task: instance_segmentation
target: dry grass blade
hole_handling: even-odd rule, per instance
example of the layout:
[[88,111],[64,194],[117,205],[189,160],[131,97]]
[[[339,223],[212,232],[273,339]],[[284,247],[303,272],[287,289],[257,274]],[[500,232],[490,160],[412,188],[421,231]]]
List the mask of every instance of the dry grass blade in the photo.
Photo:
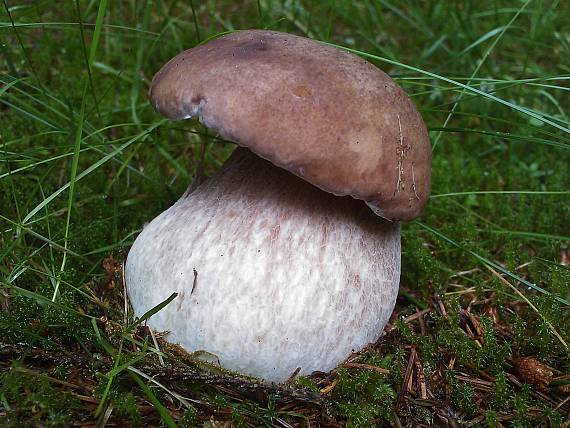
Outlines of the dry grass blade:
[[538,316],[542,318],[545,323],[546,323],[553,334],[560,342],[564,347],[568,349],[568,345],[549,320],[544,317],[544,316],[529,299],[514,286],[501,275],[490,266],[486,265],[484,266],[504,284],[510,288],[526,303],[536,312]]

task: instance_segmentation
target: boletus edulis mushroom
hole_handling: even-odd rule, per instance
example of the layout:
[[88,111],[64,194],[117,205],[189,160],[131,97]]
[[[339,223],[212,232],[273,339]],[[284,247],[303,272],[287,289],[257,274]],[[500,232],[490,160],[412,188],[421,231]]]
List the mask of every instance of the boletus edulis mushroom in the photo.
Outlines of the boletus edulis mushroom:
[[155,75],[149,95],[155,111],[174,120],[196,117],[201,123],[239,146],[220,170],[144,227],[130,251],[126,265],[126,283],[135,315],[139,316],[177,292],[177,298],[148,320],[152,329],[170,331],[168,338],[190,352],[202,350],[216,355],[223,367],[271,381],[283,382],[299,367],[301,374],[330,370],[355,351],[378,339],[393,309],[400,279],[400,223],[418,216],[430,193],[431,149],[423,119],[401,88],[382,71],[355,55],[309,39],[274,31],[248,30],[229,34],[178,54]]

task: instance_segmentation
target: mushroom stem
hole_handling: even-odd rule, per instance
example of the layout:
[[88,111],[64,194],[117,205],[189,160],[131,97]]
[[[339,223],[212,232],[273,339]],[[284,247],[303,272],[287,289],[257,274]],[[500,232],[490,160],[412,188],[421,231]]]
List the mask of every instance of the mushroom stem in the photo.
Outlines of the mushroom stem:
[[216,355],[224,367],[273,381],[284,381],[299,366],[302,374],[330,370],[356,350],[377,339],[392,312],[398,288],[400,269],[400,244],[399,225],[378,219],[362,202],[349,197],[337,197],[322,191],[290,173],[252,154],[249,150],[239,148],[217,173],[156,218],[142,231],[130,251],[126,266],[127,287],[135,315],[139,316],[165,299],[173,292],[180,293],[173,302],[150,319],[149,324],[156,330],[170,330],[169,340],[180,343],[187,351],[205,350]]

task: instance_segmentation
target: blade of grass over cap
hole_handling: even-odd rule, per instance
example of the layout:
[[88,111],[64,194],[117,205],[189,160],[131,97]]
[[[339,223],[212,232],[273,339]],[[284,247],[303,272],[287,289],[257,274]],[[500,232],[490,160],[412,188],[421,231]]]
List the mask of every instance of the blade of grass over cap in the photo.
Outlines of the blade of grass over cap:
[[570,128],[566,127],[543,116],[527,108],[518,105],[473,87],[460,82],[435,73],[402,63],[355,49],[340,45],[327,42],[320,42],[322,43],[340,48],[363,57],[387,63],[406,69],[432,77],[441,80],[459,87],[478,95],[489,99],[506,106],[521,113],[534,118],[566,133],[570,134]]

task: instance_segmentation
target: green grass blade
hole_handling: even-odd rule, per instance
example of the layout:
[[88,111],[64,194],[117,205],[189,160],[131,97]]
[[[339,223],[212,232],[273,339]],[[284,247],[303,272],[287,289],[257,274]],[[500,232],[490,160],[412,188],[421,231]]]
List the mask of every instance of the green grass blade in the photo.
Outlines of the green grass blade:
[[107,4],[107,0],[100,0],[98,11],[91,43],[90,48],[88,63],[90,69],[92,69],[101,33],[103,26],[103,21],[105,14]]
[[167,299],[157,305],[146,312],[137,320],[136,324],[140,324],[144,322],[148,319],[153,315],[157,313],[165,307],[175,299],[178,295],[178,293],[172,293]]
[[443,234],[437,230],[429,226],[418,221],[414,222],[439,238],[461,250],[471,255],[483,264],[487,265],[504,274],[514,280],[536,291],[546,295],[551,296],[560,303],[570,307],[570,302],[558,296],[556,296],[544,289],[536,285],[503,268],[503,267],[480,255],[466,248],[452,239]]
[[[119,147],[96,162],[76,176],[75,181],[76,182],[84,178],[97,169],[102,165],[120,153],[132,144],[150,133],[167,120],[161,120],[135,136]],[[23,222],[25,225],[32,218],[42,209],[68,188],[69,188],[71,183],[68,182],[35,207],[24,217]]]
[[97,318],[87,314],[81,313],[77,311],[70,307],[57,303],[46,297],[42,295],[26,289],[10,284],[2,283],[16,292],[21,295],[28,298],[36,301],[40,305],[52,306],[65,312],[71,312],[82,317],[90,318],[95,321]]
[[177,426],[176,422],[172,418],[167,411],[147,385],[143,382],[137,374],[132,371],[128,372],[132,379],[136,382],[152,404],[158,412],[160,416],[163,423],[170,428],[176,428]]
[[[74,146],[74,154],[72,160],[70,181],[69,182],[69,192],[64,239],[64,249],[66,250],[63,255],[60,270],[60,274],[64,272],[67,259],[67,250],[69,243],[69,234],[75,189],[82,137],[83,129],[83,122],[86,105],[86,96],[88,87],[88,83],[86,79],[84,86],[79,117],[76,130]],[[55,301],[59,293],[60,280],[58,280],[52,296],[52,301]]]
[[440,194],[431,195],[429,199],[433,199],[456,196],[481,195],[570,195],[570,191],[525,191],[527,190],[514,191],[516,190],[508,191],[499,190],[495,191],[490,190],[488,191],[474,191],[456,192]]
[[362,51],[333,43],[325,42],[321,42],[347,51],[363,57],[390,64],[446,82],[473,93],[496,102],[509,108],[531,117],[562,131],[570,135],[570,129],[551,120],[546,118],[542,115],[538,114],[527,108],[518,105],[473,87],[460,82],[432,72],[425,70],[383,57],[375,55]]

